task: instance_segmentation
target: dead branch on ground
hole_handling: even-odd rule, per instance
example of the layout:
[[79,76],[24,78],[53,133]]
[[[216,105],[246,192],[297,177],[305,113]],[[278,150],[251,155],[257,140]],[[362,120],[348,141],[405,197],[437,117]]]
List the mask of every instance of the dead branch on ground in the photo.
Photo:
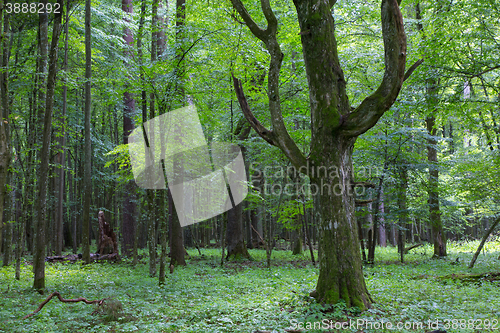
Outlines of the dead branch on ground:
[[102,299],[100,300],[96,300],[90,301],[82,297],[81,297],[74,299],[63,299],[59,292],[54,292],[48,296],[39,306],[34,312],[23,317],[23,319],[26,319],[34,315],[40,311],[53,297],[57,296],[57,297],[61,302],[70,303],[80,302],[84,302],[87,304],[96,304],[100,306],[104,303],[107,298]]

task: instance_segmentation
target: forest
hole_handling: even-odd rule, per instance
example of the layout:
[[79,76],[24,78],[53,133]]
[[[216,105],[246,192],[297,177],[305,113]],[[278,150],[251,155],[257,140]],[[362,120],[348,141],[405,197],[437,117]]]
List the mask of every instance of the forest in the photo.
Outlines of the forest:
[[0,0],[0,332],[492,332],[500,329],[500,143],[500,2],[496,0],[263,0],[257,1],[63,0],[28,2]]

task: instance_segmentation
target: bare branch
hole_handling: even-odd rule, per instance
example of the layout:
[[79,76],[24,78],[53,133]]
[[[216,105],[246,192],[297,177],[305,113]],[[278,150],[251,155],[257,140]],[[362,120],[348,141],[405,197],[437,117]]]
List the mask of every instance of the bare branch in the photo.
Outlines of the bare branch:
[[267,142],[280,148],[289,159],[294,166],[298,168],[306,164],[306,159],[287,131],[282,114],[281,107],[279,87],[279,78],[283,56],[277,38],[277,20],[270,5],[269,0],[261,0],[261,6],[268,24],[267,30],[262,30],[251,18],[246,9],[240,0],[231,0],[235,9],[238,11],[253,34],[264,42],[271,58],[270,60],[268,76],[268,95],[273,131],[266,129],[255,117],[250,110],[242,88],[241,82],[233,76],[234,87],[241,107],[246,118],[259,135],[264,138]]
[[238,12],[246,24],[254,35],[261,40],[264,41],[268,35],[267,31],[259,27],[255,21],[254,21],[241,1],[242,0],[231,0],[233,6]]
[[406,72],[403,81],[406,81],[412,74],[416,69],[419,66],[424,62],[424,60],[423,58],[416,61]]
[[382,29],[384,42],[385,56],[385,72],[382,82],[376,91],[365,99],[353,112],[347,115],[343,123],[342,132],[349,137],[355,137],[365,132],[375,125],[380,117],[390,108],[396,99],[402,86],[405,77],[406,47],[406,36],[404,30],[403,18],[397,0],[383,0],[381,8],[382,22]]
[[63,299],[59,292],[54,292],[48,296],[39,306],[34,312],[23,317],[23,319],[26,319],[34,315],[40,311],[52,298],[56,296],[61,302],[70,303],[79,302],[83,302],[87,304],[96,304],[101,305],[105,302],[107,298],[99,300],[96,300],[90,301],[82,297],[76,298],[78,299]]

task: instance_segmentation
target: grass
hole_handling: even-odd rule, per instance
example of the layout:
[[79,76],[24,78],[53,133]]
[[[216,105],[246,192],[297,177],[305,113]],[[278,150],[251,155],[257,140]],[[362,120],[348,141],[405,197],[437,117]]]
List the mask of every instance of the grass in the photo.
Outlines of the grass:
[[[431,246],[417,248],[407,255],[405,264],[400,264],[395,248],[377,248],[376,265],[364,267],[368,289],[376,302],[371,310],[361,313],[353,309],[346,309],[342,304],[326,307],[316,303],[309,297],[309,292],[314,289],[318,274],[318,268],[310,265],[308,251],[293,257],[289,251],[273,251],[273,269],[265,268],[265,250],[249,250],[254,260],[227,263],[224,268],[220,268],[220,251],[213,249],[202,250],[203,257],[195,250],[188,250],[191,256],[186,267],[176,268],[173,274],[168,275],[164,286],[158,287],[158,279],[149,277],[146,257],[134,268],[126,261],[119,264],[99,263],[89,265],[56,263],[46,265],[46,295],[42,296],[32,290],[32,268],[27,261],[22,266],[21,281],[15,280],[13,266],[0,268],[0,332],[252,332],[256,330],[266,330],[272,332],[285,332],[285,328],[303,327],[305,332],[429,332],[428,323],[437,323],[449,332],[485,332],[494,330],[469,328],[489,320],[500,330],[500,282],[483,282],[476,284],[466,284],[449,280],[443,281],[435,278],[446,274],[500,272],[500,242],[490,242],[478,259],[473,270],[466,269],[478,242],[448,245],[449,259],[430,260]],[[34,316],[25,320],[20,318],[34,311],[47,295],[58,290],[64,298],[84,297],[91,300],[109,297],[116,301],[113,317],[103,311],[95,315],[93,306],[82,303],[62,303],[54,299]],[[380,328],[399,323],[422,323],[424,327],[390,330]],[[336,330],[341,325],[356,324],[365,321],[359,328]],[[328,325],[329,329],[319,330],[308,327],[312,325]],[[467,326],[460,328],[460,320],[477,320],[473,322],[461,321]],[[453,265],[457,257],[460,263]]]

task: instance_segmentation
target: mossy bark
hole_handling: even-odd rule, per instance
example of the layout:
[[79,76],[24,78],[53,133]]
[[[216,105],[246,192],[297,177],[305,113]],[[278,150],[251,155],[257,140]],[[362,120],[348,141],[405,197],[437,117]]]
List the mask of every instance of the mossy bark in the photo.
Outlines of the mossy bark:
[[320,273],[315,294],[318,300],[325,303],[335,303],[343,299],[350,306],[356,306],[362,309],[369,308],[372,301],[363,278],[357,227],[354,212],[355,203],[352,193],[352,153],[356,138],[374,126],[383,114],[391,107],[398,95],[405,77],[406,39],[402,17],[397,0],[382,0],[381,8],[382,28],[385,56],[385,74],[377,90],[363,100],[359,106],[351,108],[346,91],[346,83],[338,56],[334,21],[331,11],[336,1],[320,1],[294,0],[299,24],[304,61],[308,80],[311,120],[311,148],[308,158],[304,155],[287,131],[281,109],[279,74],[283,57],[277,37],[278,23],[269,0],[261,0],[261,6],[268,25],[265,29],[258,26],[240,0],[231,0],[233,5],[252,33],[265,44],[270,56],[268,79],[268,96],[272,131],[265,127],[253,114],[244,95],[242,83],[233,75],[234,87],[244,116],[258,134],[270,144],[279,147],[299,172],[307,173],[311,180],[311,190],[315,190],[320,214],[319,235]]
[[318,197],[318,206],[321,218],[318,226],[320,255],[319,259],[320,271],[316,289],[318,302],[333,304],[343,299],[349,307],[356,306],[363,310],[370,307],[372,300],[367,290],[363,275],[359,243],[352,183],[352,152],[355,139],[347,140],[340,137],[323,138],[323,150],[314,155],[316,159],[311,167],[312,193],[316,192]]

